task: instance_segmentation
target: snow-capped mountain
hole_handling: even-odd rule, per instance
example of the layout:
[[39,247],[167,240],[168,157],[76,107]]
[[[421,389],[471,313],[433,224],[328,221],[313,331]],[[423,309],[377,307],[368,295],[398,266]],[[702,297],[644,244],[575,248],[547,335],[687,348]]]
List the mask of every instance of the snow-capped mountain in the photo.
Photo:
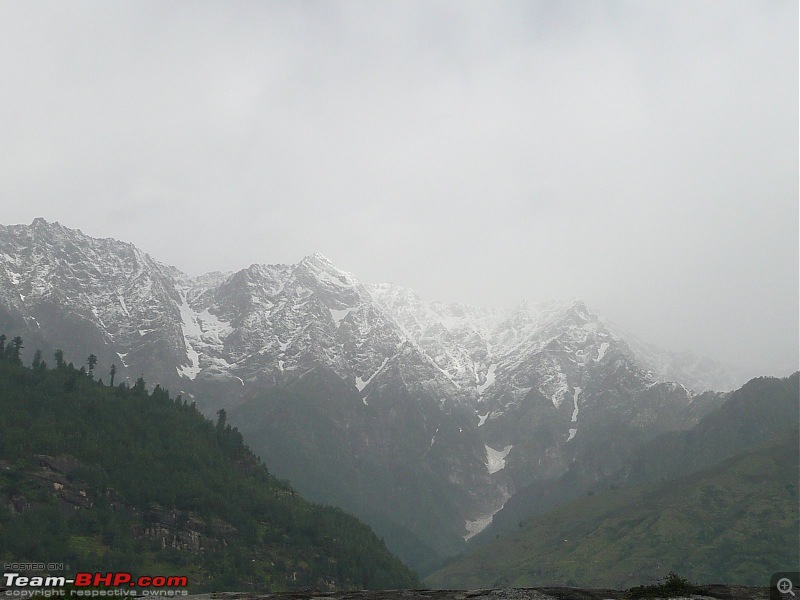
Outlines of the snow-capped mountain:
[[467,521],[468,537],[481,530],[511,493],[539,479],[549,479],[563,474],[574,460],[588,449],[603,444],[610,435],[623,437],[612,444],[621,455],[602,467],[610,471],[635,443],[666,430],[679,428],[696,394],[681,383],[664,381],[657,376],[667,365],[671,372],[706,389],[702,371],[687,370],[684,363],[669,363],[670,353],[649,346],[645,353],[630,344],[580,301],[536,305],[525,303],[506,314],[470,307],[422,302],[414,292],[383,284],[369,287],[374,297],[401,325],[404,330],[463,391],[461,398],[467,398],[485,447],[487,469],[494,474],[498,491],[484,512]]
[[507,313],[468,306],[424,301],[413,292],[390,284],[365,285],[317,253],[293,265],[253,265],[236,272],[190,277],[156,261],[130,244],[92,237],[38,218],[31,225],[0,226],[0,331],[24,337],[28,350],[63,348],[68,359],[82,364],[90,352],[98,356],[97,377],[115,363],[118,381],[139,377],[191,395],[209,415],[223,406],[270,468],[316,500],[338,504],[369,521],[397,553],[420,568],[458,550],[463,540],[481,529],[514,491],[538,479],[557,477],[588,447],[606,444],[612,457],[635,442],[681,426],[696,391],[718,386],[727,373],[714,362],[673,354],[625,338],[580,302],[522,305]]
[[4,329],[21,332],[29,349],[37,344],[47,348],[63,348],[70,359],[82,365],[88,353],[95,353],[106,367],[113,363],[132,376],[147,373],[152,380],[164,380],[185,355],[184,338],[180,324],[180,298],[172,269],[160,264],[132,245],[109,239],[94,239],[60,225],[37,219],[29,226],[20,225],[0,228],[0,312]]

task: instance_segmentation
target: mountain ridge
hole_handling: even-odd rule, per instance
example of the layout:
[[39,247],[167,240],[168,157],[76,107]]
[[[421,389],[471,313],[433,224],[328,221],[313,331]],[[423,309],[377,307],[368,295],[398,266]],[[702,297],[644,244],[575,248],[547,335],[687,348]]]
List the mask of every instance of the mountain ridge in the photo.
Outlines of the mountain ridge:
[[[239,271],[190,277],[159,263],[131,244],[93,238],[41,219],[28,226],[0,226],[0,326],[44,349],[73,349],[67,359],[80,363],[92,352],[104,368],[117,364],[118,381],[145,373],[149,379],[192,397],[207,415],[224,407],[272,471],[309,484],[300,492],[324,495],[313,480],[331,480],[346,509],[364,518],[389,511],[393,498],[402,498],[402,506],[384,522],[387,542],[416,539],[440,557],[458,552],[465,539],[484,527],[515,491],[533,482],[557,477],[567,470],[581,448],[617,430],[640,442],[679,425],[681,413],[699,397],[685,386],[658,379],[672,358],[665,351],[646,358],[582,302],[524,304],[506,312],[454,304],[424,302],[412,291],[388,284],[364,284],[317,252],[292,265],[253,264]],[[311,472],[292,471],[270,461],[270,455],[288,456],[294,443],[280,427],[309,437],[296,461],[286,462]],[[708,374],[677,363],[672,370],[688,381],[700,381]],[[357,480],[366,469],[383,481],[381,489],[371,490]],[[453,507],[437,526],[435,501]],[[264,420],[266,414],[285,414],[292,422]],[[414,550],[400,556],[422,570],[433,564],[413,564]],[[289,412],[278,410],[286,402],[296,403]],[[340,440],[329,448],[322,436]],[[389,481],[379,473],[393,473],[397,481]]]
[[[128,258],[136,265],[177,280],[168,294],[175,300],[174,291],[183,291],[190,303],[195,302],[199,295],[223,284],[232,277],[245,272],[260,271],[262,277],[266,274],[274,278],[275,272],[296,270],[300,266],[310,267],[318,278],[325,278],[329,283],[336,278],[344,278],[349,285],[360,288],[368,294],[380,296],[380,290],[390,288],[415,297],[416,302],[425,306],[425,310],[435,307],[441,318],[440,323],[446,330],[457,312],[482,313],[484,320],[480,327],[465,328],[476,333],[486,333],[492,325],[492,318],[496,327],[499,321],[506,321],[510,324],[519,324],[527,319],[527,325],[534,321],[531,315],[541,316],[549,310],[560,311],[576,306],[579,310],[588,310],[582,301],[575,299],[565,302],[549,302],[534,304],[524,301],[513,309],[502,311],[461,304],[437,302],[424,302],[411,290],[392,284],[371,284],[364,286],[348,272],[339,269],[321,253],[316,252],[305,257],[295,265],[255,263],[239,271],[206,273],[198,276],[190,276],[171,266],[162,264],[129,242],[120,242],[112,238],[93,238],[82,233],[80,229],[70,229],[57,222],[49,223],[42,218],[36,218],[30,226],[22,225],[0,226],[6,238],[29,236],[33,242],[49,237],[61,238],[68,241],[76,248],[83,246],[101,246],[112,257],[119,251],[111,252],[111,247],[123,248],[132,255]],[[5,243],[2,275],[6,275],[5,289],[17,291],[16,298],[7,293],[5,299],[16,305],[25,301],[29,294],[17,289],[24,278],[16,269],[9,269],[9,261],[14,255]],[[107,271],[99,274],[106,276],[126,276],[132,281],[145,269],[141,268],[139,272],[133,273]],[[674,357],[684,353],[661,350],[650,344],[636,343],[636,347],[645,345],[653,352],[668,353]],[[87,264],[100,265],[106,262],[95,256],[82,256]],[[709,389],[721,391],[735,386],[729,385],[705,385]],[[37,283],[42,284],[41,278],[31,278],[35,281],[22,282],[30,287]],[[374,299],[386,308],[385,294]],[[484,383],[486,373],[477,373],[479,380]],[[611,334],[622,339],[622,336],[614,327]],[[28,290],[41,293],[48,286],[40,285],[38,290]],[[52,285],[47,291],[52,294],[55,290]],[[126,306],[116,307],[125,312]],[[611,328],[606,322],[602,321],[604,327]],[[674,377],[670,380],[680,381],[680,377]],[[45,241],[44,246],[53,246]],[[653,371],[660,373],[664,368]],[[407,335],[412,339],[417,336]],[[403,332],[408,334],[408,328]]]

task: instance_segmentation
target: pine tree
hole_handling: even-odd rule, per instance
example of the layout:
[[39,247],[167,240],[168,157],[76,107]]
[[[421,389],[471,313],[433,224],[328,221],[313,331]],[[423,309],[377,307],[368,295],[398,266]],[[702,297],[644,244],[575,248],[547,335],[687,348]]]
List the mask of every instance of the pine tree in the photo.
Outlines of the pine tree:
[[146,392],[146,384],[142,374],[136,381],[132,389],[133,393],[136,395],[144,395]]
[[56,362],[56,368],[61,369],[65,367],[64,358],[64,352],[60,349],[56,349],[54,353],[54,358]]
[[115,363],[111,365],[110,374],[110,387],[114,387],[114,378],[117,371]]
[[8,350],[9,355],[12,361],[16,362],[17,364],[21,363],[20,353],[23,347],[23,339],[19,336],[15,336],[12,340]]
[[93,373],[93,370],[96,365],[98,360],[96,356],[94,354],[90,354],[88,358],[87,357],[87,361],[89,368],[89,373],[90,377]]

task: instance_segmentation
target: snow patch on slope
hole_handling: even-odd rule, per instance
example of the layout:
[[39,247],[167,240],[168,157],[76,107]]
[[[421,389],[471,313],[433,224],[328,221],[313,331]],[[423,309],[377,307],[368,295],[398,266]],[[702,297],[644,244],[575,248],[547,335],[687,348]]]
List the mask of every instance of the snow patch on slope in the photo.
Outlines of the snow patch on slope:
[[[580,395],[582,391],[582,387],[575,386],[574,390],[573,399],[574,406],[572,416],[570,422],[577,423],[579,411],[578,400]],[[569,434],[567,442],[571,441],[575,436],[577,432],[577,427],[569,429]]]
[[494,515],[501,510],[510,496],[507,491],[503,490],[502,498],[502,502],[497,509],[480,516],[474,520],[469,520],[465,521],[465,527],[469,533],[462,538],[466,541],[479,533],[492,523]]
[[555,373],[554,378],[558,380],[556,391],[551,395],[551,400],[556,408],[560,408],[565,396],[569,389],[569,385],[565,374],[559,371],[560,372]]
[[594,362],[599,362],[605,355],[609,347],[609,343],[607,342],[602,342],[598,351],[598,356],[592,360],[596,361]]
[[130,319],[131,315],[123,297],[121,295],[117,295],[118,299],[120,305],[123,310],[123,311]]
[[199,341],[203,331],[197,321],[197,317],[182,293],[181,298],[182,302],[180,306],[181,324],[186,350],[187,358],[190,363],[188,367],[184,365],[176,368],[179,375],[194,380],[200,371],[199,352],[193,347],[192,340]]
[[[176,367],[178,374],[194,380],[201,370],[200,361],[200,350],[205,345],[214,346],[220,348],[224,347],[224,339],[232,330],[230,324],[218,318],[206,309],[199,313],[193,310],[187,301],[185,295],[181,293],[181,302],[180,309],[182,330],[186,348],[187,360],[191,363],[187,366]],[[213,358],[207,357],[215,364],[225,369],[234,366],[221,357]]]
[[466,541],[479,533],[487,527],[492,521],[495,513],[491,513],[480,517],[473,521],[466,521],[465,526],[468,532],[469,533],[462,538]]
[[487,456],[487,469],[490,474],[496,473],[505,467],[505,459],[513,447],[513,445],[509,445],[500,451],[494,449],[487,445],[485,445]]
[[575,386],[573,400],[574,404],[574,408],[573,413],[571,419],[572,422],[577,422],[577,418],[579,413],[578,400],[579,396],[582,391],[582,387]]
[[348,308],[343,310],[329,309],[331,316],[335,323],[337,328],[338,328],[342,320],[348,316],[355,308]]
[[220,319],[206,309],[200,313],[196,313],[196,320],[201,329],[201,337],[202,341],[208,344],[223,347],[223,342],[225,337],[232,332],[232,328],[229,323]]
[[383,361],[379,368],[369,377],[365,380],[361,379],[360,377],[356,377],[356,386],[359,392],[363,391],[363,390],[370,382],[385,366],[389,359],[387,356]]
[[434,445],[436,437],[436,432],[437,434],[439,430],[438,426],[431,440],[429,448],[430,447],[432,447]]
[[494,363],[489,366],[486,376],[486,381],[482,384],[477,386],[477,390],[480,395],[490,386],[495,382],[495,374],[497,363]]

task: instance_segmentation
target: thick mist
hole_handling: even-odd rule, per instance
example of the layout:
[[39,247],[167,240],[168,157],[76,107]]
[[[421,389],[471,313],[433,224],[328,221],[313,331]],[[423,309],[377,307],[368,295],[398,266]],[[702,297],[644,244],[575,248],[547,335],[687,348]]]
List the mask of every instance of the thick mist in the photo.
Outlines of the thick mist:
[[763,374],[785,375],[798,368],[798,7],[796,2],[670,2],[361,2],[290,3],[36,2],[0,4],[0,132],[0,192],[3,224],[30,223],[37,215],[96,236],[131,241],[157,258],[190,273],[239,269],[254,262],[290,264],[317,250],[364,281],[390,281],[415,289],[425,298],[507,307],[524,300],[576,297],[640,337],[674,350],[691,349]]

